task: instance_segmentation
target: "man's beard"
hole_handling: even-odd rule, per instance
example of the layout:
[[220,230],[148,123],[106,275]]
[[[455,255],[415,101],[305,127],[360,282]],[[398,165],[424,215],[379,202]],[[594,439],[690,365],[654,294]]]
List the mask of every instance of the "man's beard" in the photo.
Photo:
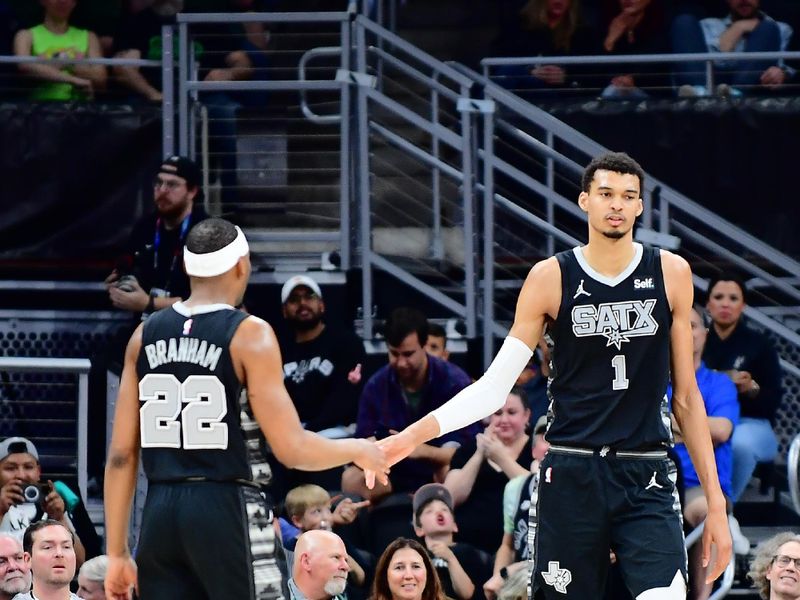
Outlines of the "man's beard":
[[327,595],[333,596],[337,596],[343,593],[346,587],[346,578],[332,577],[325,583],[323,589]]
[[29,591],[31,586],[30,577],[24,577],[17,578],[9,582],[4,582],[0,583],[0,592],[12,595]]
[[604,231],[603,234],[606,237],[610,239],[620,239],[624,237],[627,232],[618,230],[610,230],[608,231]]
[[294,330],[300,332],[304,332],[309,331],[315,328],[320,322],[322,318],[322,314],[315,314],[311,318],[306,320],[302,320],[295,318],[290,321]]

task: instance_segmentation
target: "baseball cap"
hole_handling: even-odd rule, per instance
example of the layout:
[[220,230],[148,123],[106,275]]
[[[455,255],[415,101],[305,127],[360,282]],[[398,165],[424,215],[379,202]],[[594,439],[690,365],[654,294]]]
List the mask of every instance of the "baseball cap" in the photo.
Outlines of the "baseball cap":
[[11,437],[0,442],[0,462],[11,454],[20,453],[27,453],[33,456],[38,462],[39,458],[38,451],[31,441],[23,437]]
[[294,289],[299,286],[305,286],[312,290],[316,295],[322,298],[321,290],[319,286],[311,277],[304,275],[295,275],[285,282],[281,291],[281,301],[284,305]]
[[416,517],[426,504],[433,500],[439,500],[443,502],[447,505],[451,512],[453,511],[453,502],[452,497],[449,491],[444,485],[436,483],[430,483],[422,486],[417,490],[413,497],[412,504],[413,514]]
[[177,176],[186,180],[188,187],[195,187],[200,185],[202,180],[202,175],[200,167],[193,161],[186,157],[173,155],[166,158],[159,167],[159,173],[165,173]]
[[542,415],[536,422],[533,431],[534,435],[542,433],[542,434],[546,432],[547,426],[547,415]]

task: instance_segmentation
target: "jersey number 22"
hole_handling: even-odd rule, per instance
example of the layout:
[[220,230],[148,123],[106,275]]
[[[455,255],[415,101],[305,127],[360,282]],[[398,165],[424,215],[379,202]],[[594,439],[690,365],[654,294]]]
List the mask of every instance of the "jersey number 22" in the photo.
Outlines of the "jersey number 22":
[[191,375],[181,382],[172,374],[159,374],[151,373],[144,376],[139,383],[140,400],[144,402],[140,409],[141,448],[182,448],[188,450],[199,450],[203,449],[224,450],[228,445],[228,425],[222,421],[227,412],[226,389],[216,376],[202,375]]

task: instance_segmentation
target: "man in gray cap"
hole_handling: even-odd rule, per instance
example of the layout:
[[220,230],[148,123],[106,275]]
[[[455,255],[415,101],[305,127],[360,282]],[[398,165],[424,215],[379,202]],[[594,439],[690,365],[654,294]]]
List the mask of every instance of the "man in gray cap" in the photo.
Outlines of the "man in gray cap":
[[[22,437],[11,437],[0,442],[0,532],[11,534],[21,541],[26,528],[33,523],[48,518],[57,521],[74,533],[75,528],[67,511],[65,501],[55,489],[52,481],[41,483],[41,471],[38,451],[31,441]],[[75,534],[75,550],[79,565],[85,559],[86,551],[77,534]]]

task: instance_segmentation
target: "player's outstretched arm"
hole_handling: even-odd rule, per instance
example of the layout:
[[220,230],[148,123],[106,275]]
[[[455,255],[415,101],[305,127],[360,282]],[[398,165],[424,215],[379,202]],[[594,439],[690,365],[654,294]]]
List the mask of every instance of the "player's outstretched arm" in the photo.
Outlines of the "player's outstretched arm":
[[706,583],[712,582],[720,576],[727,566],[731,558],[732,544],[728,524],[725,499],[720,488],[706,412],[702,396],[697,385],[692,357],[693,349],[690,316],[693,299],[693,288],[691,270],[686,260],[662,250],[662,265],[668,296],[672,310],[671,343],[671,369],[673,385],[673,411],[706,497],[708,509],[702,541],[703,566],[707,566],[710,560],[712,542],[717,548],[717,558]]
[[535,265],[528,274],[518,298],[514,322],[503,345],[484,375],[475,382],[457,394],[445,404],[408,427],[398,434],[381,440],[378,444],[385,450],[390,465],[398,462],[409,455],[417,446],[443,434],[465,427],[493,413],[503,406],[509,392],[529,360],[542,334],[546,316],[556,317],[561,295],[561,277],[559,265],[555,258],[550,258]]
[[304,429],[301,424],[295,408],[284,385],[280,349],[272,329],[266,322],[252,315],[240,325],[231,343],[231,351],[238,374],[246,387],[250,404],[271,448],[280,462],[288,467],[312,471],[327,469],[352,462],[365,469],[374,470],[382,474],[382,480],[387,467],[384,454],[373,442],[363,439],[330,440]]
[[104,499],[107,552],[109,562],[105,583],[106,595],[114,600],[126,600],[131,598],[131,590],[136,584],[136,566],[130,555],[127,541],[132,501],[136,485],[139,453],[139,400],[136,362],[141,345],[142,326],[140,325],[130,339],[126,351],[114,418],[111,443],[109,449],[104,481]]

